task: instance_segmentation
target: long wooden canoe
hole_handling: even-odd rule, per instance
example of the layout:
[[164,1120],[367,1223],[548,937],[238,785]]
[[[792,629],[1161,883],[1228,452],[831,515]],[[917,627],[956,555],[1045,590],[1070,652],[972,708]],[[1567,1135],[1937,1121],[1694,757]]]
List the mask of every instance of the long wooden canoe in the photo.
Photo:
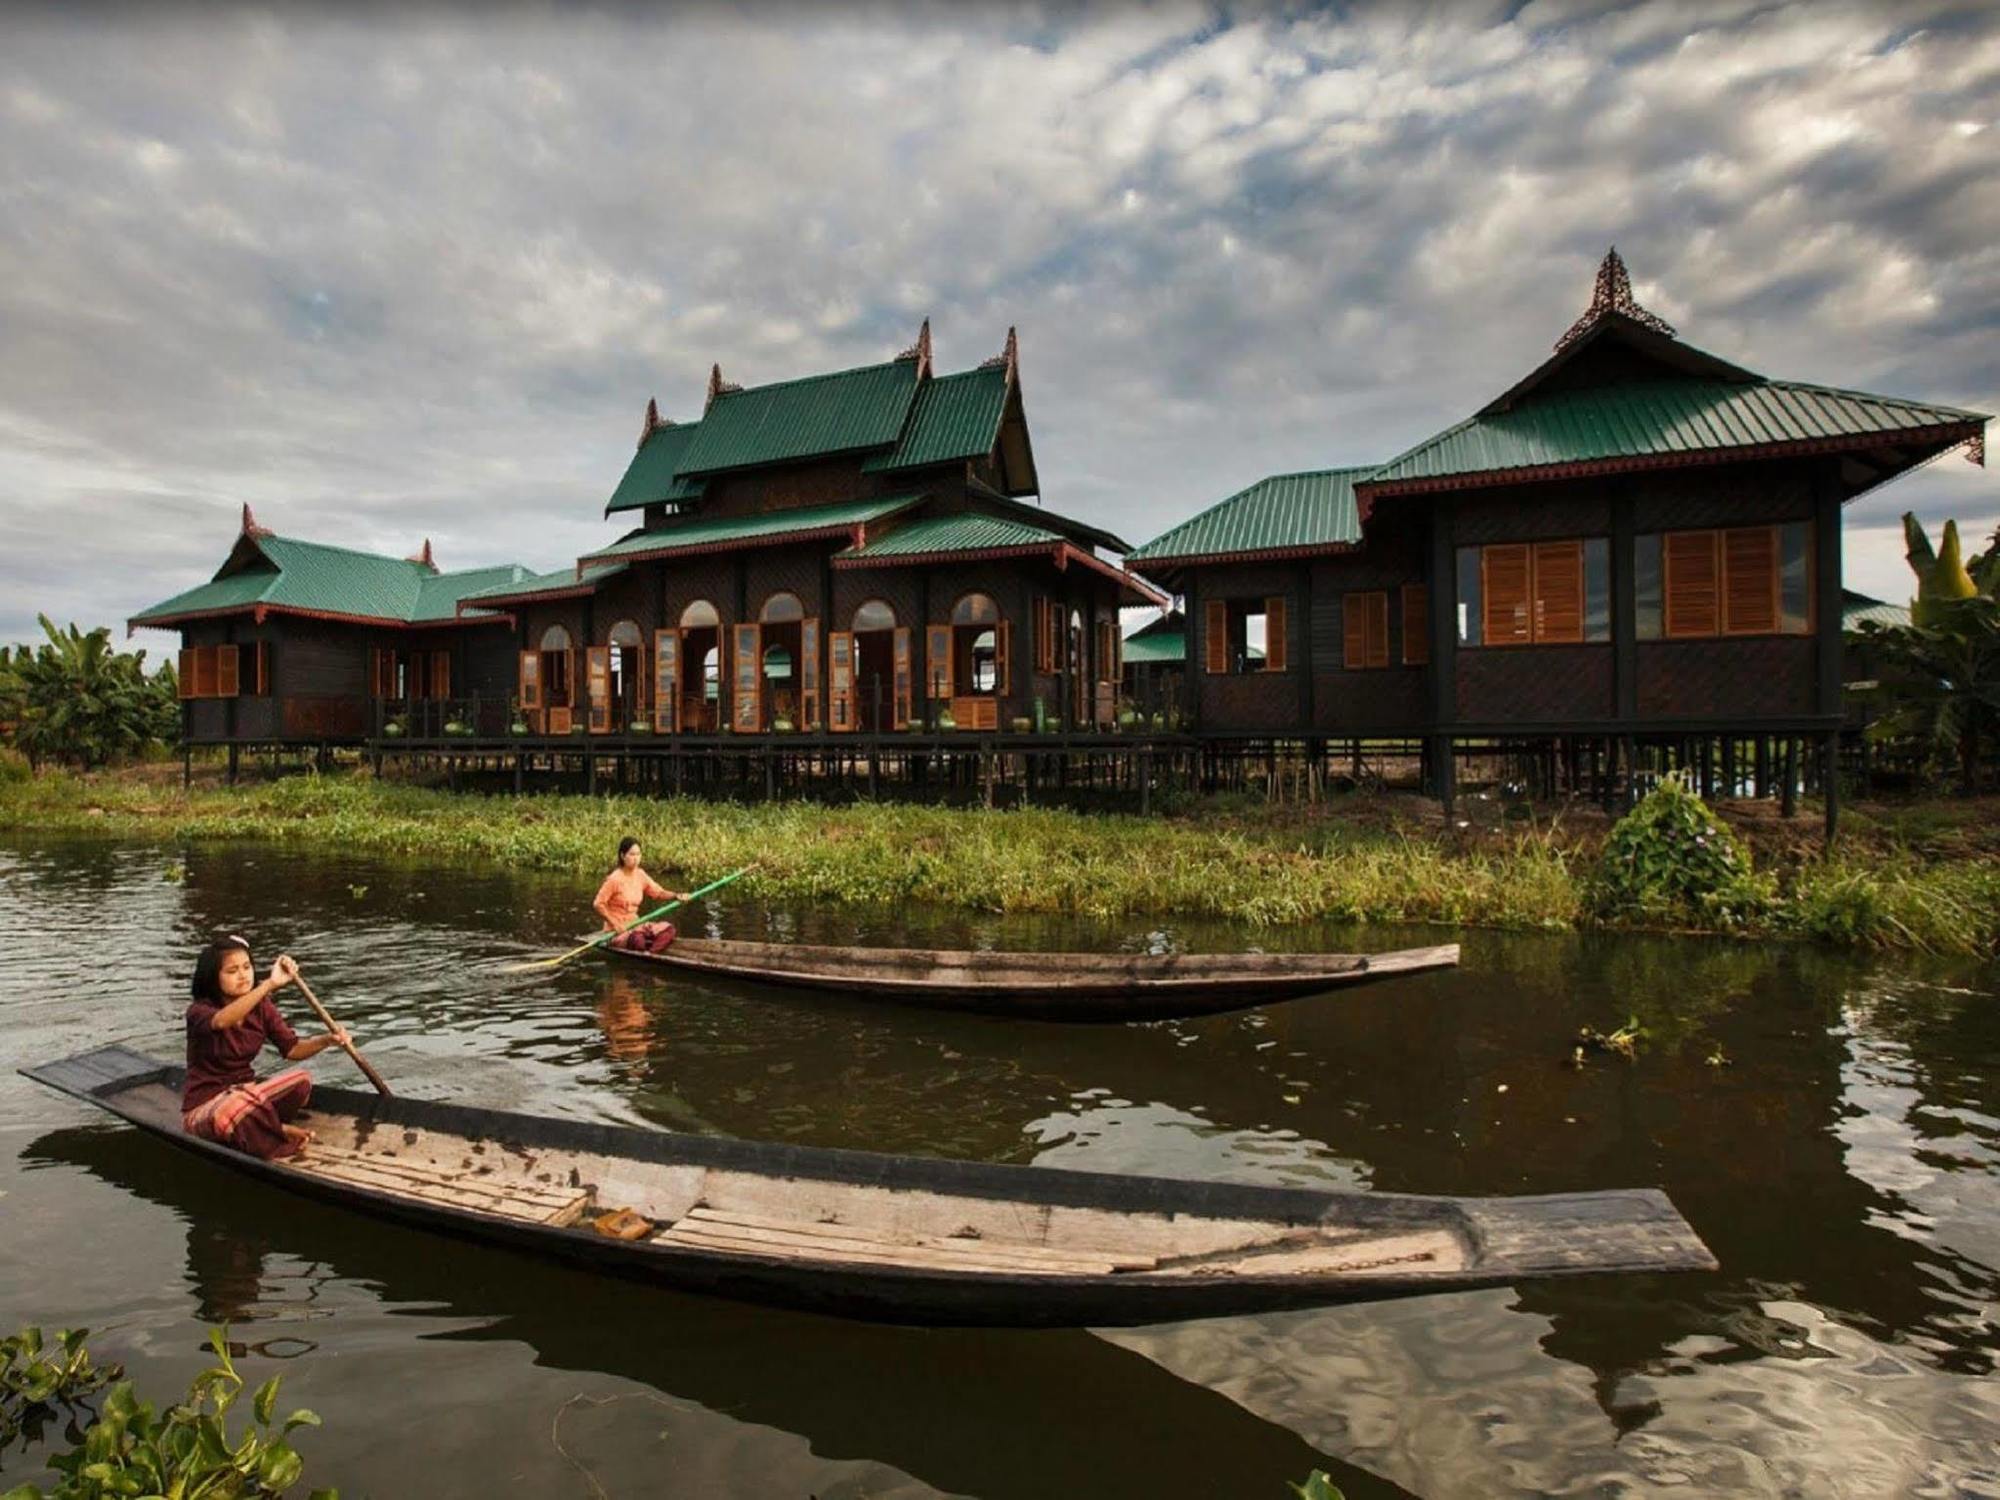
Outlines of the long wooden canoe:
[[635,961],[759,982],[863,994],[871,998],[1062,1020],[1134,1020],[1216,1013],[1452,965],[1459,961],[1458,944],[1371,954],[1311,953],[1167,954],[973,951],[827,946],[679,938],[663,951],[648,954],[610,945],[605,951]]
[[[811,1148],[546,1118],[330,1088],[316,1088],[306,1123],[318,1137],[300,1159],[269,1163],[184,1134],[179,1122],[180,1069],[116,1045],[24,1071],[28,1077],[86,1101],[213,1162],[271,1184],[402,1222],[506,1245],[693,1291],[887,1321],[979,1325],[1120,1325],[1427,1294],[1561,1275],[1713,1269],[1712,1255],[1660,1191],[1629,1190],[1503,1199],[1432,1197],[1175,1180]],[[603,1231],[621,1209],[641,1221],[639,1238],[613,1239]]]

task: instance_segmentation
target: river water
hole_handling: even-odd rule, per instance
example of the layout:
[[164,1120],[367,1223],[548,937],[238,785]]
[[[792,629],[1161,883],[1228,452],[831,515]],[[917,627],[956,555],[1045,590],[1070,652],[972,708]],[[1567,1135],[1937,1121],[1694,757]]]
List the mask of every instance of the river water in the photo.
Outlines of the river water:
[[[1468,933],[1462,969],[1196,1022],[1082,1028],[964,1017],[634,973],[597,959],[530,976],[500,970],[588,929],[578,881],[208,845],[189,850],[13,837],[0,844],[0,1325],[91,1326],[94,1347],[163,1399],[202,1366],[205,1328],[226,1320],[249,1380],[286,1376],[281,1408],[313,1406],[326,1426],[301,1436],[309,1481],[359,1496],[1093,1497],[1264,1497],[1323,1467],[1349,1495],[2000,1495],[2000,969],[1978,965],[1700,942]],[[824,1145],[1253,1181],[1476,1195],[1660,1185],[1720,1257],[1717,1274],[1583,1279],[1377,1305],[1094,1333],[893,1329],[729,1304],[613,1281],[356,1217],[235,1179],[17,1077],[15,1068],[113,1040],[174,1056],[193,947],[213,929],[246,931],[264,960],[286,949],[401,1092],[501,1108]],[[1391,947],[1439,940],[1436,930],[1097,925],[928,914],[782,911],[722,898],[682,925],[719,935],[992,946]],[[1609,1029],[1634,1015],[1649,1032],[1637,1058],[1564,1065],[1579,1025]],[[0,1488],[41,1475],[32,1455],[0,1454]],[[328,1080],[357,1081],[333,1053],[311,1065]]]

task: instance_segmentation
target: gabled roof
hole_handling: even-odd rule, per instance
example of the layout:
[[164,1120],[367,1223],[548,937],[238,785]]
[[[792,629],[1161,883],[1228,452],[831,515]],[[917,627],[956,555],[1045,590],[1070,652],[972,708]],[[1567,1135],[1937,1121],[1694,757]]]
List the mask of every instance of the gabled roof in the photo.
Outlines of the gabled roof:
[[130,626],[161,626],[192,618],[221,614],[281,612],[401,625],[447,622],[454,618],[459,598],[529,574],[517,564],[441,573],[427,563],[275,535],[247,523],[214,579],[171,597],[131,617]]
[[1044,550],[1065,540],[1054,531],[1013,520],[973,512],[908,520],[854,548],[849,548],[836,556],[841,559],[929,559],[940,554],[986,553],[1023,549]]
[[992,452],[997,443],[1009,385],[1009,372],[1004,365],[990,365],[951,375],[932,378],[921,387],[907,428],[896,448],[871,457],[863,463],[863,472],[885,472],[982,457]]
[[1456,487],[1476,475],[1479,483],[1497,483],[1578,470],[1601,472],[1705,455],[1777,448],[1808,450],[1865,447],[1870,439],[1931,436],[1945,443],[1962,440],[1988,418],[1970,411],[1834,388],[1760,379],[1744,384],[1682,378],[1554,392],[1491,415],[1478,415],[1415,446],[1358,481],[1364,503],[1383,495]]
[[669,518],[663,525],[631,532],[612,545],[586,555],[581,564],[604,560],[637,560],[758,545],[783,544],[852,534],[854,542],[864,539],[866,524],[910,507],[924,498],[920,493],[849,501],[837,504],[713,517],[693,516]]
[[1186,648],[1185,618],[1179,610],[1171,610],[1162,613],[1156,618],[1123,639],[1120,651],[1125,665],[1143,665],[1177,663],[1185,660]]
[[588,595],[607,579],[625,571],[628,564],[615,562],[589,565],[580,569],[574,566],[539,575],[526,575],[516,580],[502,581],[491,587],[462,597],[456,606],[461,615],[502,610],[509,605]]
[[714,396],[678,461],[678,474],[688,476],[886,446],[900,439],[917,389],[919,362],[915,357],[747,389],[723,390]]
[[1862,624],[1871,622],[1887,627],[1897,628],[1908,627],[1911,623],[1910,607],[1880,600],[1856,591],[1843,588],[1841,594],[1843,630],[1853,630]]
[[1360,541],[1361,531],[1353,484],[1372,472],[1365,468],[1343,468],[1276,475],[1262,479],[1153,539],[1126,556],[1127,565],[1145,566],[1248,554],[1263,557],[1301,556],[1350,548]]
[[653,504],[676,504],[698,497],[703,487],[699,481],[679,477],[683,460],[701,423],[662,423],[652,427],[638,449],[605,509],[606,514],[640,508]]

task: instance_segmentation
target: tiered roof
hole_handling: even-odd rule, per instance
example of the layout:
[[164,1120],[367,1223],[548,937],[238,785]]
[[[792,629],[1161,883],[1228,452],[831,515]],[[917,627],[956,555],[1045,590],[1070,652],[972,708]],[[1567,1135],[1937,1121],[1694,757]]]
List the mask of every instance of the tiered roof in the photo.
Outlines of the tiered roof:
[[1375,504],[1386,498],[1522,482],[1817,453],[1847,455],[1850,496],[1962,443],[1975,462],[1983,462],[1984,413],[1856,391],[1770,379],[1678,341],[1672,328],[1635,302],[1624,263],[1613,248],[1600,268],[1592,302],[1544,362],[1478,413],[1379,466],[1264,479],[1142,546],[1126,561],[1156,571],[1202,561],[1303,555],[1355,546]]
[[140,611],[128,621],[128,628],[166,626],[197,618],[248,613],[259,619],[277,613],[390,625],[428,625],[454,621],[461,598],[530,577],[528,569],[516,564],[443,572],[431,560],[428,542],[418,557],[399,558],[277,535],[257,525],[246,505],[241,531],[228,559],[211,580]]

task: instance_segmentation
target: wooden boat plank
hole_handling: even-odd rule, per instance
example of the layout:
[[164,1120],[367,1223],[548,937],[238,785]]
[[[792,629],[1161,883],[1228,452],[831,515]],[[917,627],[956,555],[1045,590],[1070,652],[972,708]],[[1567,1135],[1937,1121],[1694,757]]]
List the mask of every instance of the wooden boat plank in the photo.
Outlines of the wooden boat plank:
[[1114,1256],[978,1237],[920,1236],[910,1240],[895,1240],[849,1224],[788,1222],[765,1216],[729,1214],[703,1208],[692,1211],[676,1225],[702,1225],[724,1230],[756,1231],[789,1237],[811,1244],[839,1242],[894,1251],[909,1248],[932,1249],[976,1259],[1001,1257],[1012,1261],[1055,1265],[1102,1264],[1121,1270],[1149,1268],[1157,1264],[1157,1257]]
[[[537,1181],[514,1172],[454,1169],[435,1162],[383,1152],[364,1152],[325,1141],[314,1141],[307,1159],[360,1163],[381,1172],[425,1182],[443,1182],[472,1187],[488,1188],[526,1199],[548,1200],[552,1205],[566,1204],[574,1196],[574,1189],[551,1182]],[[310,1121],[310,1115],[300,1117]]]
[[572,1222],[591,1201],[589,1192],[574,1192],[565,1196],[517,1194],[504,1184],[466,1183],[406,1172],[386,1171],[373,1162],[355,1156],[337,1157],[313,1149],[291,1163],[295,1170],[408,1195],[430,1201],[539,1222],[565,1215]]
[[1021,1261],[999,1256],[980,1257],[950,1253],[922,1247],[829,1240],[810,1245],[802,1243],[802,1237],[786,1236],[774,1231],[743,1229],[729,1232],[720,1226],[677,1225],[657,1236],[655,1242],[694,1248],[730,1250],[790,1259],[809,1247],[817,1259],[887,1267],[902,1266],[960,1272],[971,1275],[1110,1276],[1115,1268],[1107,1261],[1054,1264],[1044,1261]]

